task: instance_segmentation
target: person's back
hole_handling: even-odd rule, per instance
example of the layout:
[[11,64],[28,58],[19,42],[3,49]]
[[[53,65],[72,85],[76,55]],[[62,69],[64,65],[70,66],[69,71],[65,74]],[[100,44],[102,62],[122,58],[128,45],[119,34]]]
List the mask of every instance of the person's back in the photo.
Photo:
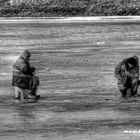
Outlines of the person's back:
[[21,97],[22,99],[27,98],[27,92],[32,89],[31,88],[30,84],[32,80],[33,75],[34,77],[35,68],[30,66],[30,62],[29,62],[31,55],[31,53],[27,50],[26,49],[16,61],[13,65],[13,73],[12,86],[15,86],[15,98],[19,99],[21,94],[22,94],[23,97]]
[[137,94],[137,90],[139,83],[139,64],[138,57],[136,56],[132,56],[134,57],[127,58],[125,59],[121,62],[115,67],[115,76],[118,80],[118,85],[120,92],[121,90],[122,96],[123,97],[125,97],[127,93],[127,90],[130,89],[131,89],[131,96],[135,95]]
[[13,65],[13,78],[12,85],[15,86],[19,87],[20,88],[27,89],[28,83],[32,75],[32,74],[35,70],[35,68],[34,67],[30,67],[29,60],[31,56],[31,53],[27,50],[26,49],[16,61]]

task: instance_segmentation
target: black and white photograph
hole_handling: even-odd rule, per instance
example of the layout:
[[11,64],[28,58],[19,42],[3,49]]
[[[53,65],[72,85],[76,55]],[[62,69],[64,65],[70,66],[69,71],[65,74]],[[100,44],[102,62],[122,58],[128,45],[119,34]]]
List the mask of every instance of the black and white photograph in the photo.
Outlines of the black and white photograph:
[[0,140],[140,140],[140,78],[140,21],[140,0],[0,0]]

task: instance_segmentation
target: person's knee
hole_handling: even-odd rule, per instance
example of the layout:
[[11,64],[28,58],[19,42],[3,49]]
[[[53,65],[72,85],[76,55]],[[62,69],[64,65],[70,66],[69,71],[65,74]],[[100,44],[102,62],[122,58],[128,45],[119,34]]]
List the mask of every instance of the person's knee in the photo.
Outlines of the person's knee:
[[135,90],[133,91],[137,90],[137,89],[139,85],[139,80],[136,79],[132,81],[132,90]]
[[132,82],[132,84],[138,84],[140,81],[139,79],[133,79]]
[[140,80],[138,80],[138,85],[140,85]]
[[120,90],[121,94],[121,97],[126,97],[127,93],[127,90]]
[[125,86],[122,84],[118,84],[118,87],[120,91],[123,91],[127,89],[126,86]]
[[121,93],[121,97],[126,97],[127,91],[127,87],[126,87],[122,84],[118,84],[118,87]]

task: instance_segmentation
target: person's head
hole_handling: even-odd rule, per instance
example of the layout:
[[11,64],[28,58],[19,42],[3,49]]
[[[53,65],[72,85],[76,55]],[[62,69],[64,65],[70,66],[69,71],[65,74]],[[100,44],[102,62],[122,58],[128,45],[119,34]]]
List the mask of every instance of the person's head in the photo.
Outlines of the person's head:
[[21,55],[20,57],[24,58],[25,60],[29,61],[29,60],[31,56],[31,52],[30,54],[29,50],[24,50]]
[[138,57],[136,56],[134,56],[129,58],[128,57],[127,62],[131,67],[139,65],[138,64]]

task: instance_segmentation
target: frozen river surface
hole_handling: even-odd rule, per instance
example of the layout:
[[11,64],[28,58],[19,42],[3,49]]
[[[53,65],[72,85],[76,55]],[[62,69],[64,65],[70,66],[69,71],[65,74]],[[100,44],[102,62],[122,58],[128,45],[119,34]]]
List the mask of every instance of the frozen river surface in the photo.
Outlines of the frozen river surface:
[[[140,101],[138,97],[133,99],[123,100],[119,100],[120,94],[116,85],[117,81],[114,77],[114,68],[116,64],[124,58],[137,54],[140,59],[140,24],[118,24],[113,24],[79,23],[52,23],[18,22],[14,22],[0,23],[0,104],[0,139],[16,140],[89,140],[107,139],[119,140],[134,140],[139,139],[140,133],[133,134],[124,133],[129,130],[135,130],[139,131],[140,127]],[[13,63],[19,55],[24,49],[29,49],[32,53],[32,63],[37,69],[37,74],[40,78],[39,94],[42,96],[41,100],[35,103],[17,103],[13,101],[14,90],[11,86],[11,68]],[[51,71],[47,71],[47,67],[51,69]]]

